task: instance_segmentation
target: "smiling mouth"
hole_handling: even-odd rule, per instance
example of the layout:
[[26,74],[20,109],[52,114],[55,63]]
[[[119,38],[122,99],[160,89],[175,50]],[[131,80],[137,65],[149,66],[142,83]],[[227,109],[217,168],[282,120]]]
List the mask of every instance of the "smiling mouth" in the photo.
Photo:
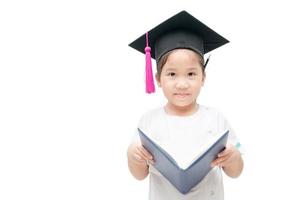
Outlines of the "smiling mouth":
[[183,97],[189,96],[191,94],[187,93],[174,93],[174,96]]

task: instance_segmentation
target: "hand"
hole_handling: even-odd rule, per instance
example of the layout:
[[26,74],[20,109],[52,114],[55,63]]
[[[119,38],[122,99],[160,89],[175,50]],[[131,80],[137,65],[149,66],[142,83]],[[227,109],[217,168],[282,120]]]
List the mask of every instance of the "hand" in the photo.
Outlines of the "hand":
[[230,144],[231,145],[227,145],[227,146],[222,152],[217,155],[217,157],[211,164],[212,167],[217,166],[225,168],[231,167],[231,166],[236,164],[240,159],[241,158],[241,154],[240,153],[236,147]]
[[132,156],[137,164],[148,164],[148,162],[151,162],[149,163],[154,164],[153,156],[143,147],[141,143],[136,143],[134,147],[133,156]]

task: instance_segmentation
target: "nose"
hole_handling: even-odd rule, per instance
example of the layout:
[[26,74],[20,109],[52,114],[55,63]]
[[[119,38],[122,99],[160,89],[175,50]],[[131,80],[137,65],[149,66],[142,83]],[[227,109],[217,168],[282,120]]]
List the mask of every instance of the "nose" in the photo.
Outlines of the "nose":
[[189,87],[189,83],[185,78],[181,78],[177,80],[176,87],[179,89],[185,89]]

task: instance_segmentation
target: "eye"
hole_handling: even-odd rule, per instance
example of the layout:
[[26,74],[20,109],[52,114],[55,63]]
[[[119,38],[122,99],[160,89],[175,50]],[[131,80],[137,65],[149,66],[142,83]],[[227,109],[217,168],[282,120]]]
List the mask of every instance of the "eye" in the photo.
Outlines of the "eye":
[[187,76],[192,77],[196,75],[196,73],[192,72],[191,72],[187,74],[189,75]]
[[168,76],[173,77],[176,75],[174,72],[170,72],[169,71]]

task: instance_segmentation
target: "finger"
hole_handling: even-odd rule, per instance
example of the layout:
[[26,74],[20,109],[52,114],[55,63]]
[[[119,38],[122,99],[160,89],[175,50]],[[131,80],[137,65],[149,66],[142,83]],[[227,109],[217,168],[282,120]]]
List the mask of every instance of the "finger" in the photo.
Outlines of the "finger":
[[139,146],[139,149],[145,157],[149,160],[153,160],[153,156],[142,146]]
[[153,159],[153,157],[149,151],[147,150],[142,146],[141,145],[141,149],[145,156],[146,155],[149,159]]
[[139,146],[137,146],[136,151],[137,154],[141,156],[140,157],[146,161],[150,159],[142,152],[142,151]]
[[138,162],[142,163],[146,163],[147,165],[152,164],[153,166],[154,162],[154,161],[150,159],[149,159],[138,150],[138,152],[140,153],[136,154],[139,158],[138,157]]
[[145,163],[146,162],[145,159],[144,159],[139,155],[135,153],[133,156],[137,164],[138,163]]
[[227,155],[232,153],[233,151],[233,149],[231,148],[227,148],[223,151],[221,152],[216,156],[220,157],[227,156]]
[[145,158],[148,165],[151,164],[153,165],[154,164],[154,160],[152,155],[142,146],[141,145],[138,149],[138,152],[139,150],[143,157]]
[[229,154],[225,155],[227,156],[223,156],[218,158],[214,160],[211,164],[212,167],[217,166],[219,166],[224,162],[229,159],[231,155]]
[[229,166],[228,165],[232,162],[228,159],[221,161],[220,162],[216,164],[216,166],[223,167]]
[[152,160],[148,160],[147,162],[148,166],[150,164],[154,165],[154,161]]

